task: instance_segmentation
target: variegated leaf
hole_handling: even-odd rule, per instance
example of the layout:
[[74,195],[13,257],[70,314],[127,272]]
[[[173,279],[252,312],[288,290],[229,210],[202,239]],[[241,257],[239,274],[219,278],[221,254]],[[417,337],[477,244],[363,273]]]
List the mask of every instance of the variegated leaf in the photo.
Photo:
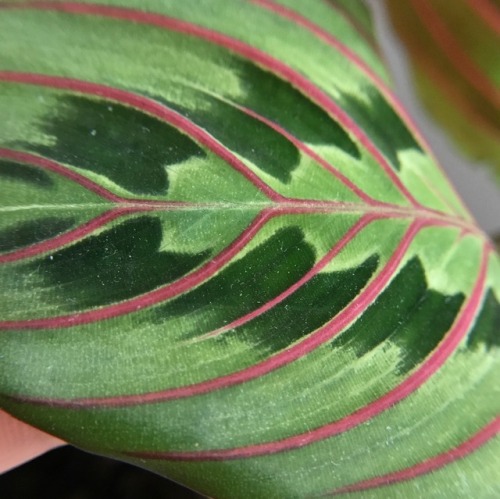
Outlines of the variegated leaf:
[[500,261],[455,194],[416,129],[392,93],[369,31],[369,16],[360,4],[346,1],[104,0],[97,2],[36,1],[0,2],[0,191],[1,195],[0,242],[0,403],[8,412],[77,446],[145,466],[215,497],[301,497],[355,493],[362,497],[457,496],[486,497],[499,491],[498,376]]

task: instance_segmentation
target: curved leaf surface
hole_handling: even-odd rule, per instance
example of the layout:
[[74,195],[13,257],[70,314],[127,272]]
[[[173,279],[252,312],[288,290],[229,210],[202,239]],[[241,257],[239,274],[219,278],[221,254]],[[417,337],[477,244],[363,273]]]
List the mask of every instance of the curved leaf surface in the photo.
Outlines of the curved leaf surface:
[[126,1],[94,2],[2,2],[0,13],[0,76],[0,152],[1,406],[13,414],[77,446],[144,466],[216,497],[296,497],[358,493],[383,497],[467,493],[478,496],[498,489],[498,349],[500,270],[498,258],[455,194],[388,86],[386,75],[366,30],[367,14],[350,2],[254,1]]
[[500,4],[494,0],[461,0],[454,2],[443,0],[405,0],[388,0],[387,4],[393,23],[407,50],[413,66],[416,83],[422,99],[435,118],[444,126],[462,149],[474,157],[491,165],[498,178],[500,173],[500,70],[498,51],[500,40]]

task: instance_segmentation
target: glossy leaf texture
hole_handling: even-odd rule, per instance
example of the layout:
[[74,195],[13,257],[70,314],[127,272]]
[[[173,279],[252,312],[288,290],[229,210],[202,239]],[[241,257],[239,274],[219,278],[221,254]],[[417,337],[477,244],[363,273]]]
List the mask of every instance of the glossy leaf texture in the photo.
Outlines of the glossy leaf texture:
[[451,2],[446,0],[386,0],[394,27],[404,44],[412,64],[416,84],[425,105],[439,123],[445,127],[460,148],[471,156],[491,166],[498,179],[500,179],[500,64],[499,60],[500,32],[500,2],[496,0],[459,0]]
[[3,408],[20,418],[82,448],[135,463],[182,482],[213,497],[303,497],[351,494],[361,497],[485,497],[499,492],[499,379],[500,265],[491,245],[471,219],[388,86],[386,73],[373,45],[368,12],[357,2],[290,1],[108,1],[94,2],[2,2],[0,13],[0,95],[1,266],[0,399]]

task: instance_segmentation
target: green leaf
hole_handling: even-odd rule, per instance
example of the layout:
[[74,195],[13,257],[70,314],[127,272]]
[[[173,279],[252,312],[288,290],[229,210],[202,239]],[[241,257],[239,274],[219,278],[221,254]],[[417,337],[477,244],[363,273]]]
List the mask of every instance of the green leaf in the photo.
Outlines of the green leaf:
[[0,2],[0,72],[0,405],[14,415],[83,449],[135,463],[215,497],[306,497],[356,492],[362,497],[485,496],[498,492],[499,369],[500,261],[437,165],[422,138],[388,86],[386,73],[373,45],[369,14],[361,4],[297,0],[211,1],[110,1],[103,2]]
[[500,179],[500,69],[498,47],[500,43],[500,5],[494,0],[459,0],[452,2],[445,0],[387,0],[391,20],[406,48],[413,67],[415,80],[421,97],[430,112],[448,131],[458,146],[474,158],[489,164]]

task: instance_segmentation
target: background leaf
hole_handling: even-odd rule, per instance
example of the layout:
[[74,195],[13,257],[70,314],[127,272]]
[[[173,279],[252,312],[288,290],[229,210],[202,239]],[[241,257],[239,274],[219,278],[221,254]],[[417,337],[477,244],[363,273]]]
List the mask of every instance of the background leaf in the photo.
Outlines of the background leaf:
[[243,1],[229,8],[226,1],[149,2],[3,2],[0,18],[1,67],[0,184],[1,199],[0,402],[12,414],[80,447],[146,467],[216,497],[298,497],[356,492],[384,496],[437,494],[485,496],[498,491],[498,345],[500,268],[498,258],[444,177],[415,127],[388,87],[385,70],[373,45],[368,12],[351,2]]
[[498,178],[500,170],[500,148],[498,138],[500,134],[500,66],[498,62],[498,46],[500,42],[500,5],[494,0],[460,0],[456,2],[448,2],[444,0],[428,1],[409,0],[405,1],[388,0],[387,4],[393,23],[407,50],[413,67],[415,79],[420,95],[432,115],[447,129],[461,149],[467,152],[473,157],[492,166]]

